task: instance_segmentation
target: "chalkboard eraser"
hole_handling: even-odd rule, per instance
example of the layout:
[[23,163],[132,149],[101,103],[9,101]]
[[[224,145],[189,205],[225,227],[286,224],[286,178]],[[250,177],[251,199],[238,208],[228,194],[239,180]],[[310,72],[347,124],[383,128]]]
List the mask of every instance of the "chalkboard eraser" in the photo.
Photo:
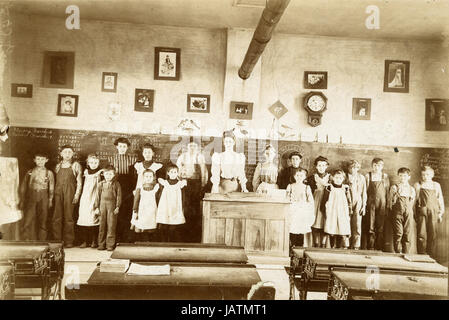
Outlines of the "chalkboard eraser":
[[394,149],[394,152],[399,152],[399,150],[396,146]]

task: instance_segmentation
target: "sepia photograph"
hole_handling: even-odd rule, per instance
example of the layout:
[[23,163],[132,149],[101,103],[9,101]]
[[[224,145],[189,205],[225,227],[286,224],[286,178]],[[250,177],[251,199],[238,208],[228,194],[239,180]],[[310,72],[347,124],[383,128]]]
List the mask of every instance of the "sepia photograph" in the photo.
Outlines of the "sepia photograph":
[[352,119],[355,120],[370,120],[371,112],[371,99],[363,98],[353,98],[353,108]]
[[[388,301],[449,300],[449,0],[187,0],[0,0],[0,300],[18,300],[1,307],[4,315],[19,316],[22,306],[32,302],[31,316],[65,317],[74,310],[96,318],[84,307],[57,312],[57,301],[106,301],[96,309],[107,319],[107,312],[122,309],[131,317],[140,311],[147,317],[174,319],[281,319],[285,317],[321,317],[326,307],[333,319],[351,314],[364,318],[366,312],[356,312],[340,301],[352,301],[357,306]],[[391,305],[406,320],[416,308]],[[440,314],[432,308],[422,308],[427,316]],[[45,313],[38,312],[36,305],[46,307]],[[119,308],[126,299],[130,308]],[[392,312],[377,307],[385,316]]]
[[399,61],[385,60],[385,69],[384,92],[396,92],[409,93],[409,79],[410,61]]
[[105,92],[116,92],[117,90],[117,79],[118,75],[117,73],[109,72],[103,72],[102,75],[102,91]]
[[58,116],[62,116],[77,117],[78,115],[78,95],[73,95],[59,94],[58,97],[58,105],[57,114]]
[[208,113],[210,112],[210,95],[194,94],[188,94],[187,97],[187,112],[191,112]]
[[327,72],[321,72],[305,71],[304,74],[304,88],[307,89],[327,89]]
[[32,98],[33,85],[31,84],[22,84],[12,83],[11,86],[11,96],[14,97]]
[[144,89],[135,89],[135,100],[134,109],[135,111],[146,112],[153,112],[154,100],[154,90]]
[[247,102],[239,102],[231,101],[230,110],[230,119],[250,120],[252,119],[253,109],[253,103]]
[[155,47],[155,63],[154,80],[179,80],[180,76],[180,62],[181,50],[178,48],[169,48]]

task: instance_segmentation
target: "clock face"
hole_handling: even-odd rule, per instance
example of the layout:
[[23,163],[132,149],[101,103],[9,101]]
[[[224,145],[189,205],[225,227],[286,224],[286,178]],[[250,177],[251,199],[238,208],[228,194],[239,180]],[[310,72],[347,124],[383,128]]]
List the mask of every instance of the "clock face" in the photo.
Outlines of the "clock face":
[[307,106],[313,111],[318,112],[322,110],[325,106],[325,101],[322,96],[318,95],[314,95],[310,97],[307,102]]

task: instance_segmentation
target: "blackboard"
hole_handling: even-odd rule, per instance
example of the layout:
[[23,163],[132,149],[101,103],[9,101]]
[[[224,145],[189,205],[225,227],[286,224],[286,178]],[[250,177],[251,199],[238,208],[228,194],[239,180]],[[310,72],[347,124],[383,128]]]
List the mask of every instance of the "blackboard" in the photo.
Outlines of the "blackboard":
[[[290,141],[272,141],[247,139],[239,139],[237,143],[237,152],[244,152],[247,161],[246,170],[248,182],[248,189],[252,190],[251,183],[256,163],[262,160],[264,148],[269,141],[278,151],[280,166],[286,166],[288,155],[293,151],[298,151],[304,156],[301,165],[313,172],[313,160],[320,155],[327,157],[330,162],[330,170],[337,168],[345,168],[348,160],[356,159],[362,164],[361,173],[367,173],[371,167],[371,162],[374,157],[381,157],[385,163],[385,171],[390,177],[392,183],[396,183],[396,172],[401,167],[409,167],[412,172],[411,184],[420,179],[420,167],[426,163],[435,169],[435,180],[442,184],[443,194],[447,195],[449,191],[449,148],[398,147],[338,144],[328,143]],[[183,147],[189,142],[189,137],[183,136],[156,134],[126,134],[97,131],[74,130],[20,127],[11,127],[10,132],[11,156],[18,157],[21,176],[29,169],[33,167],[33,157],[36,152],[42,151],[48,154],[50,158],[47,168],[54,168],[58,160],[58,149],[67,143],[74,147],[77,158],[84,167],[86,158],[89,153],[95,152],[100,156],[103,166],[107,161],[107,157],[114,154],[115,150],[114,141],[119,137],[126,137],[131,141],[130,152],[139,156],[141,146],[145,143],[151,143],[155,148],[155,155],[154,160],[162,163],[175,162]],[[212,137],[195,137],[194,140],[201,144],[210,171],[210,158],[214,151],[221,152],[221,139]],[[445,202],[449,201],[449,196],[445,196]]]

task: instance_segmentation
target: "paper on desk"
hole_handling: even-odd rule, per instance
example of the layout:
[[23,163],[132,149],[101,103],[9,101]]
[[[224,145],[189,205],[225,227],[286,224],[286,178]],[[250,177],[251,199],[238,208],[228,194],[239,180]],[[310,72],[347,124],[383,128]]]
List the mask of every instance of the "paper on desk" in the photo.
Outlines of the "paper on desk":
[[133,263],[131,263],[131,265],[128,270],[127,274],[132,275],[170,275],[170,265],[144,265]]

